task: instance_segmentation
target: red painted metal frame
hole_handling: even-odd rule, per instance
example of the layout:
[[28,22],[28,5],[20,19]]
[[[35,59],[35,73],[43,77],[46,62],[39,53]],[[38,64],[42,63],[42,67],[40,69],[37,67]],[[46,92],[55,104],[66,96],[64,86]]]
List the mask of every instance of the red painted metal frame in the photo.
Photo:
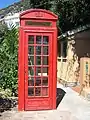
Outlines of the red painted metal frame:
[[[25,58],[27,55],[26,51],[24,50],[28,47],[26,43],[27,39],[27,36],[30,34],[40,34],[44,35],[43,34],[51,36],[52,43],[51,41],[50,44],[50,45],[52,49],[49,54],[52,59],[49,63],[50,66],[52,66],[51,71],[49,74],[50,78],[51,76],[49,83],[50,81],[50,89],[52,89],[51,93],[48,94],[52,95],[50,97],[51,100],[52,98],[51,107],[47,107],[47,109],[55,109],[56,107],[56,89],[57,73],[57,33],[56,22],[58,18],[57,17],[57,16],[50,12],[46,10],[36,9],[34,10],[30,10],[23,12],[20,16],[20,25],[19,40],[18,63],[19,67],[18,65],[18,109],[19,111],[28,110],[37,110],[37,107],[36,109],[31,107],[31,109],[29,108],[30,109],[25,109],[25,104],[29,104],[27,103],[25,103],[26,97],[27,97],[25,91],[27,91],[27,87],[24,86],[27,86],[27,68],[24,66],[28,66],[25,64],[29,64],[28,63]],[[43,21],[41,22],[46,21],[48,21],[52,23],[52,26],[44,27],[40,26],[42,27],[32,26],[33,27],[29,26],[25,26],[25,21],[27,20],[32,20]],[[41,98],[39,98],[35,100],[38,102]],[[46,98],[42,98],[43,100]],[[41,108],[41,109],[45,109],[43,108],[45,107]],[[24,45],[26,44],[26,46]],[[40,109],[39,107],[38,109]],[[45,16],[42,16],[43,15]]]

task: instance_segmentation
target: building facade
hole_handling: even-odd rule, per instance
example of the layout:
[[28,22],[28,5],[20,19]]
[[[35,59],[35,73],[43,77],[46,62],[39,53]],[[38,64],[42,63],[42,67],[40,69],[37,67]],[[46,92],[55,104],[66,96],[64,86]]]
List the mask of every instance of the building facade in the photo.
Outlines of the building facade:
[[76,30],[66,32],[68,33],[63,34],[63,36],[58,37],[58,51],[57,64],[58,68],[57,71],[57,75],[59,80],[62,80],[73,83],[79,82],[80,78],[80,59],[83,57],[89,56],[90,58],[90,45],[89,47],[90,43],[90,26],[86,27],[79,28]]
[[3,18],[5,19],[3,19],[6,24],[7,24],[7,25],[9,29],[12,25],[16,27],[19,27],[20,23],[19,16],[20,13],[12,13],[14,14],[10,13],[8,15]]

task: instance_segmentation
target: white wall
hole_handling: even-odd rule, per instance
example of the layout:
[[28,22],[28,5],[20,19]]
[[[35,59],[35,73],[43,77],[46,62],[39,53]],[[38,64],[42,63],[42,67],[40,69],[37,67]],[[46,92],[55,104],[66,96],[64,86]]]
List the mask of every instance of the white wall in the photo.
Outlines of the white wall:
[[10,26],[13,25],[17,27],[19,27],[20,23],[19,16],[20,13],[16,13],[12,14],[9,13],[8,15],[4,17],[4,20],[8,27],[8,28],[12,27]]

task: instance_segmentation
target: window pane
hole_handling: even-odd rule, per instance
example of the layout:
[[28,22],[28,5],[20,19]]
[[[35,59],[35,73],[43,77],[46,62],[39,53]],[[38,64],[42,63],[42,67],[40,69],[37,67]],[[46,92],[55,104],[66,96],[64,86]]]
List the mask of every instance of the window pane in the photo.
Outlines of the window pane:
[[36,65],[41,65],[41,57],[40,56],[36,56]]
[[42,88],[42,96],[48,96],[48,88]]
[[41,76],[41,67],[36,67],[36,74],[34,75],[38,76]]
[[42,78],[42,85],[44,86],[48,86],[48,78],[46,77],[44,78]]
[[34,76],[34,68],[32,67],[28,67],[28,75],[30,76]]
[[35,82],[35,86],[41,86],[41,78],[39,78],[37,77]]
[[28,46],[28,54],[30,55],[34,55],[34,46]]
[[48,74],[48,67],[43,67],[42,70],[42,74],[43,76],[47,76]]
[[30,35],[29,34],[28,40],[28,44],[34,44],[34,36]]
[[34,56],[28,56],[28,65],[34,65]]
[[48,56],[43,56],[43,65],[48,65]]
[[28,80],[28,86],[34,86],[34,78],[33,77],[29,77]]
[[43,55],[48,55],[48,46],[44,46],[43,49]]
[[42,44],[42,41],[41,36],[36,36],[36,44]]
[[35,88],[35,96],[41,96],[41,88]]
[[41,46],[37,46],[36,49],[36,55],[41,55]]
[[28,96],[34,96],[34,88],[28,88]]
[[43,36],[43,44],[48,44],[48,40],[49,40],[48,36]]

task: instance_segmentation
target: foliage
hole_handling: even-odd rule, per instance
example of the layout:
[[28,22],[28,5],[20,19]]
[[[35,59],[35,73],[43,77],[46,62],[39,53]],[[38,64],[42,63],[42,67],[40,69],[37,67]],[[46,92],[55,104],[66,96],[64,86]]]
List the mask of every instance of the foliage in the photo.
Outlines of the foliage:
[[34,8],[47,9],[47,10],[51,8],[52,2],[54,0],[29,0],[31,4],[31,7]]
[[79,26],[82,26],[87,24],[90,23],[90,7],[89,0],[50,0],[52,1],[48,0],[29,0],[32,6],[30,7],[37,8],[46,9],[50,10],[58,15],[59,20],[58,21],[58,26],[61,30],[63,32],[76,28]]
[[59,22],[58,26],[61,28],[62,32],[64,32],[78,27],[81,26],[85,25],[90,23],[90,7],[89,0],[54,0],[56,1],[54,5],[53,4],[54,8],[55,9],[51,10],[57,14],[59,18]]
[[12,91],[9,89],[8,88],[4,90],[5,89],[0,88],[0,98],[7,98],[12,96]]
[[0,44],[4,38],[5,30],[7,27],[5,24],[0,23]]
[[11,93],[16,94],[17,86],[17,43],[18,33],[16,29],[14,29],[16,28],[12,26],[11,29],[5,28],[4,34],[2,42],[0,44],[0,87],[4,89],[4,91],[7,87],[8,88],[13,92]]

